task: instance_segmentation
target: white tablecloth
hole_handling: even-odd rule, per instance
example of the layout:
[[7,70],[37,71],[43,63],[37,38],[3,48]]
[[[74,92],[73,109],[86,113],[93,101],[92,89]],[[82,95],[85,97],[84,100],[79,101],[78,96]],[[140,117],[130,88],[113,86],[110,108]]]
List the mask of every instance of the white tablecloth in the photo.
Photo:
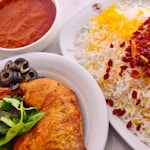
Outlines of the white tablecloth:
[[[52,53],[60,54],[61,56],[61,53],[59,45],[59,35],[61,28],[67,21],[70,18],[93,1],[95,0],[58,0],[59,4],[60,13],[61,17],[60,20],[60,25],[57,34],[50,45],[49,46],[45,51]],[[119,135],[112,127],[111,124],[109,130],[108,139],[106,145],[105,150],[131,150],[131,149]],[[0,55],[0,59],[2,59],[1,57]],[[99,134],[101,134],[100,132]]]

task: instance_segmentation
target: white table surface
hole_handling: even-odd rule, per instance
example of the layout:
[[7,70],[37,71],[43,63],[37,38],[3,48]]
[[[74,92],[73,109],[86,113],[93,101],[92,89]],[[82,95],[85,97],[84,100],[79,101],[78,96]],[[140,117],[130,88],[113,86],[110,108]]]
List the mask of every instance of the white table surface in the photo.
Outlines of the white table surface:
[[[59,4],[60,13],[61,15],[59,28],[56,35],[53,40],[52,42],[47,49],[44,50],[44,51],[52,53],[55,53],[61,55],[61,53],[59,45],[59,34],[62,26],[66,23],[68,19],[72,17],[79,11],[85,7],[93,1],[95,0],[58,0]],[[103,150],[132,150],[126,143],[112,127],[111,124],[109,130],[108,138],[105,149]],[[2,59],[1,55],[0,58],[1,59]]]
[[[66,23],[68,19],[72,17],[79,11],[85,7],[93,1],[95,0],[58,0],[60,9],[61,16],[60,27],[58,32],[53,41],[50,45],[46,50],[47,51],[53,53],[60,54],[61,56],[61,53],[59,45],[59,33],[61,29],[62,26]],[[111,124],[109,130],[108,139],[106,145],[105,150],[132,150],[126,143],[112,127]]]

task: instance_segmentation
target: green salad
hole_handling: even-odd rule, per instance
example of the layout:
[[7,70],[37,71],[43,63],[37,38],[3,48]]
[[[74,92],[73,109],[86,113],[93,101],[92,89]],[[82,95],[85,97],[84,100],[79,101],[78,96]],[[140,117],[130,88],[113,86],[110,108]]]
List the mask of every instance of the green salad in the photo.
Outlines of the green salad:
[[23,98],[19,96],[12,96],[14,97],[6,96],[8,97],[4,97],[1,101],[0,99],[0,149],[1,149],[13,139],[17,136],[27,132],[45,115],[45,112],[41,112],[35,107],[25,107],[25,105],[23,101]]

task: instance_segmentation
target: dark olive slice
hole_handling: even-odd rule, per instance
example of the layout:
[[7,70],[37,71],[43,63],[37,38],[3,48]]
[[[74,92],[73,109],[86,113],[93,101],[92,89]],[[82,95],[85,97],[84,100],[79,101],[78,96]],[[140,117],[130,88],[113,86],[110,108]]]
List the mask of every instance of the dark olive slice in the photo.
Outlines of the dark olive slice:
[[27,72],[25,76],[27,80],[32,80],[37,78],[38,76],[38,75],[35,69],[31,68],[29,72]]
[[15,65],[13,61],[11,60],[10,60],[5,64],[4,69],[5,70],[15,70]]
[[13,77],[13,71],[9,70],[2,70],[0,73],[0,85],[5,86],[9,85],[9,84],[11,81]]
[[13,90],[17,89],[18,88],[20,83],[23,82],[31,80],[38,78],[38,74],[37,74],[36,70],[35,70],[29,66],[29,62],[25,59],[23,58],[19,58],[17,59],[13,62],[14,61],[10,60],[7,62],[6,63],[3,70],[0,73],[0,86],[5,86],[5,87],[7,86],[11,88]]
[[22,62],[22,64],[20,66],[20,73],[22,73],[23,74],[28,72],[28,70],[29,72],[31,68],[30,67],[28,62],[26,61]]
[[26,59],[22,58],[19,58],[15,60],[14,63],[16,65],[17,71],[21,71],[19,72],[24,73],[28,71],[29,71],[29,67],[30,69],[28,61]]
[[22,82],[24,79],[24,78],[21,74],[20,72],[14,71],[13,72],[13,76],[11,82],[12,84],[13,82],[13,84]]
[[11,90],[15,90],[19,87],[20,83],[10,83],[10,86]]
[[24,80],[24,76],[19,72],[17,72],[18,83],[19,82],[20,83]]
[[17,58],[14,62],[15,64],[19,64],[23,62],[24,61],[28,61],[24,58]]

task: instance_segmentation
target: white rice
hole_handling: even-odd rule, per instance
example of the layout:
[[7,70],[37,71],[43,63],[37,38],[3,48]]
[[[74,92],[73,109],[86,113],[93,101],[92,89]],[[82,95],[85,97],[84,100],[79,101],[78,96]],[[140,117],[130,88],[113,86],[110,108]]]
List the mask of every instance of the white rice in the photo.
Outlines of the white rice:
[[[115,34],[109,37],[109,35],[105,41],[99,43],[98,40],[96,42],[94,37],[99,38],[99,32],[94,33],[91,31],[99,26],[95,22],[90,21],[89,24],[85,25],[77,34],[75,38],[74,44],[73,53],[77,60],[83,67],[89,71],[98,83],[103,91],[105,98],[111,98],[114,102],[114,108],[118,108],[125,109],[126,113],[122,116],[120,118],[126,125],[128,121],[132,121],[132,125],[130,129],[134,134],[136,134],[139,139],[149,146],[150,146],[150,91],[150,85],[148,82],[150,80],[146,80],[142,78],[136,79],[131,77],[128,71],[132,70],[129,68],[124,72],[122,77],[118,75],[120,65],[127,65],[127,63],[123,62],[121,59],[124,54],[124,49],[128,46],[126,43],[125,47],[120,48],[119,43],[125,42],[128,43],[128,41],[119,36]],[[144,22],[150,15],[150,9],[147,9],[148,5],[150,6],[150,2],[147,2],[147,0],[139,0],[135,1],[131,0],[125,0],[123,5],[122,5],[117,8],[118,12],[124,14],[128,19],[132,19],[136,18],[140,21]],[[110,72],[109,78],[106,80],[103,79],[107,67],[106,64],[110,58],[113,60],[113,65]],[[99,50],[95,50],[89,51],[87,50],[90,43],[96,44]],[[105,33],[101,35],[103,36],[105,34],[112,34],[107,31],[104,25],[100,32]],[[137,92],[137,96],[136,100],[132,98],[132,93],[134,90]],[[141,10],[145,13],[137,17],[137,11]],[[141,103],[137,106],[134,102],[138,99],[141,99]],[[136,129],[138,123],[141,125],[139,130]],[[111,43],[113,43],[113,48],[109,48]]]

